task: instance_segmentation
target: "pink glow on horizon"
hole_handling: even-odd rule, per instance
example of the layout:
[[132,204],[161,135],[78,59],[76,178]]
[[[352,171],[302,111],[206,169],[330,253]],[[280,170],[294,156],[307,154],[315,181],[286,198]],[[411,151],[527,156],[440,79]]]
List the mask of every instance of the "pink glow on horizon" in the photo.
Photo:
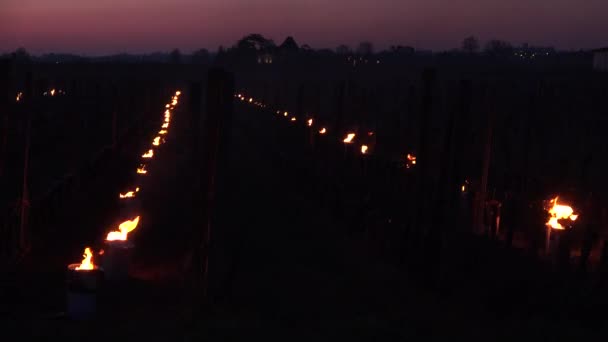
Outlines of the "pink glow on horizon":
[[176,47],[187,53],[202,47],[214,50],[220,45],[229,46],[245,34],[254,32],[261,33],[279,43],[288,35],[293,35],[300,45],[306,43],[316,48],[323,47],[333,48],[343,42],[353,47],[361,40],[372,40],[378,49],[393,44],[409,45],[425,49],[447,49],[459,46],[462,39],[472,34],[483,40],[494,38],[504,39],[516,44],[526,42],[537,45],[552,45],[562,48],[591,48],[608,45],[605,34],[608,30],[608,21],[602,17],[608,12],[608,0],[587,0],[583,3],[570,0],[538,0],[533,3],[523,0],[504,1],[494,0],[454,0],[449,2],[438,0],[359,0],[343,1],[309,0],[305,1],[285,0],[146,0],[106,0],[94,2],[79,0],[4,0],[0,12],[0,47],[7,52],[22,46],[32,53],[59,52],[83,53],[92,55],[125,52],[167,51]]

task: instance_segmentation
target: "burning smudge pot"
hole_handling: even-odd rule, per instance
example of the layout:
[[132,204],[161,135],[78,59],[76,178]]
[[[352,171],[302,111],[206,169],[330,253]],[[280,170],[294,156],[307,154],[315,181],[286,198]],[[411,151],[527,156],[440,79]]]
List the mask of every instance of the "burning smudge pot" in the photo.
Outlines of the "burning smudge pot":
[[97,296],[102,284],[103,276],[103,270],[92,263],[92,253],[89,247],[85,248],[84,260],[79,264],[72,264],[68,265],[66,282],[67,288],[67,314],[69,318],[77,320],[88,319],[94,318],[97,313]]
[[128,233],[134,230],[138,225],[140,217],[138,216],[133,219],[125,221],[119,225],[118,230],[108,233],[105,242],[103,265],[106,280],[114,283],[123,281],[127,279],[131,256],[133,248],[133,244],[128,239]]

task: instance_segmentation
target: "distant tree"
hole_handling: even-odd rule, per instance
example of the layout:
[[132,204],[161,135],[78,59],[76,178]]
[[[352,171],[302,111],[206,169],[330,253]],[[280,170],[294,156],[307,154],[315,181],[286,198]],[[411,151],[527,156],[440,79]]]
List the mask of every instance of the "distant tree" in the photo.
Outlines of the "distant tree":
[[497,57],[500,56],[504,57],[505,56],[509,56],[513,53],[513,49],[512,45],[508,42],[500,40],[495,39],[487,42],[484,50],[486,54]]
[[357,54],[366,56],[369,55],[373,54],[373,44],[370,42],[365,41],[360,43],[357,49]]
[[462,50],[466,53],[470,54],[474,54],[479,52],[480,46],[479,42],[477,38],[473,36],[468,36],[470,37],[465,38],[462,43]]
[[169,56],[169,59],[171,63],[177,64],[181,62],[181,54],[180,50],[176,48],[177,49],[172,50]]
[[279,49],[283,52],[296,52],[300,49],[294,38],[290,36],[288,36],[285,40],[279,47]]
[[350,54],[352,53],[351,48],[346,45],[342,44],[343,45],[339,45],[336,49],[336,53],[340,55],[345,55]]
[[192,61],[195,63],[199,63],[203,64],[209,62],[210,56],[209,51],[203,48],[196,51],[192,54]]
[[409,46],[395,45],[397,46],[393,45],[389,47],[390,52],[400,54],[414,54],[415,50],[413,47]]
[[271,40],[266,38],[260,34],[249,34],[238,41],[236,45],[237,50],[244,51],[249,50],[264,51],[269,50],[275,47],[275,43]]
[[21,47],[12,53],[12,57],[13,57],[15,61],[20,62],[26,62],[30,60],[31,58],[29,54],[26,50],[25,48]]
[[300,48],[302,49],[300,50],[306,51],[308,52],[314,50],[307,44],[303,44]]

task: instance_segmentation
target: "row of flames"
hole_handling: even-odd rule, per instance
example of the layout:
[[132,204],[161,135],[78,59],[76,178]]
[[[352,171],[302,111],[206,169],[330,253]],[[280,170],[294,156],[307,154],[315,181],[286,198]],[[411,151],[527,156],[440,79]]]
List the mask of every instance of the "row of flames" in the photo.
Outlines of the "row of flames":
[[[254,99],[253,97],[248,97],[242,94],[236,94],[234,97],[243,102],[262,108],[267,108],[268,106],[262,102]],[[314,123],[315,121],[313,117],[308,117],[305,121],[307,126],[317,131],[321,135],[326,135],[328,131],[327,127],[319,124],[318,128],[314,128]],[[342,142],[346,145],[350,145],[354,144],[357,136],[355,132],[347,132]],[[292,122],[296,122],[298,121],[296,116],[287,111],[275,110],[276,114],[284,117],[288,119]],[[416,164],[416,157],[412,154],[407,154],[404,158],[404,163],[408,169]],[[366,155],[371,153],[370,145],[365,144],[360,144],[359,150],[362,155]],[[370,131],[366,133],[370,137],[374,136],[376,132]]]
[[[562,204],[558,204],[558,196],[549,201],[550,206],[546,209],[550,217],[546,224],[549,229],[563,230],[570,226],[573,222],[577,220],[578,216],[570,206]],[[238,100],[261,108],[267,108],[268,106],[262,102],[239,93],[235,95]],[[409,169],[413,167],[417,164],[417,157],[411,153],[407,153],[404,158],[404,162],[405,168]],[[287,111],[275,110],[277,115],[289,119],[292,123],[297,121],[296,116]],[[347,132],[342,142],[345,144],[354,144],[357,136],[355,132]],[[363,155],[370,154],[370,147],[365,144],[360,144],[360,153]],[[322,136],[328,133],[327,127],[320,125],[317,132]],[[314,117],[308,117],[305,121],[307,126],[313,128],[314,121]],[[468,190],[469,181],[465,181],[461,186],[461,191],[464,192]],[[372,137],[376,133],[369,131],[367,136]],[[569,223],[564,226],[559,220]]]
[[[172,111],[178,103],[182,91],[176,91],[170,103],[166,104],[164,114],[164,119],[157,136],[152,140],[151,147],[146,152],[141,155],[142,163],[137,167],[136,172],[139,175],[146,175],[148,171],[146,169],[147,165],[145,161],[153,160],[155,148],[157,148],[165,142],[164,137],[168,134],[171,121]],[[106,241],[127,241],[129,233],[136,229],[140,220],[139,215],[134,218],[120,223],[117,230],[110,231],[106,237]],[[96,267],[93,261],[93,253],[90,247],[85,247],[82,263],[75,270],[92,270]],[[119,200],[128,200],[136,197],[140,190],[138,186],[134,190],[130,190],[123,193],[119,193]],[[103,249],[100,253],[103,254]]]

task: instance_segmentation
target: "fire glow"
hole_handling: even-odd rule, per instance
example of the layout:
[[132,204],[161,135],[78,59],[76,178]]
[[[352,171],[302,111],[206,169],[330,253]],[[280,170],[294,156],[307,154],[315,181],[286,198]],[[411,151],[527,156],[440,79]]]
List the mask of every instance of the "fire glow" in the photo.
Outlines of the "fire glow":
[[319,134],[325,134],[327,131],[325,127],[324,127],[319,130]]
[[160,144],[160,137],[155,137],[152,144],[155,146],[159,146]]
[[295,122],[296,121],[296,117],[292,117],[290,121]]
[[165,122],[161,127],[161,128],[166,129],[169,127],[169,123],[167,122]]
[[147,170],[145,169],[146,167],[145,165],[141,165],[138,169],[137,167],[137,173],[140,174],[147,174]]
[[313,123],[313,119],[311,117],[309,120],[308,118],[307,124],[310,128],[311,127]]
[[165,130],[160,130],[158,133],[158,134],[163,135],[167,134],[167,131]]
[[149,149],[147,152],[142,155],[142,158],[153,158],[154,154],[154,153],[153,149]]
[[120,199],[131,198],[135,197],[136,193],[139,192],[139,187],[137,187],[135,191],[129,191],[124,194],[123,193],[119,193],[119,197]]
[[363,154],[367,154],[368,150],[368,146],[366,145],[361,145],[361,153]]
[[578,218],[578,214],[573,214],[573,210],[572,207],[566,205],[558,204],[558,197],[553,198],[550,202],[552,205],[548,210],[550,217],[546,224],[547,226],[557,230],[562,230],[567,229],[559,223],[559,220],[569,220],[573,222]]
[[126,241],[130,232],[134,230],[137,227],[140,217],[139,215],[132,220],[128,220],[121,223],[118,228],[118,231],[112,231],[107,234],[106,241]]
[[90,247],[86,247],[84,251],[83,258],[83,259],[80,265],[75,268],[75,270],[92,270],[96,267],[95,266],[92,260],[93,256],[93,252],[92,254]]
[[343,141],[343,142],[348,144],[352,143],[355,137],[355,133],[348,133],[346,137]]

